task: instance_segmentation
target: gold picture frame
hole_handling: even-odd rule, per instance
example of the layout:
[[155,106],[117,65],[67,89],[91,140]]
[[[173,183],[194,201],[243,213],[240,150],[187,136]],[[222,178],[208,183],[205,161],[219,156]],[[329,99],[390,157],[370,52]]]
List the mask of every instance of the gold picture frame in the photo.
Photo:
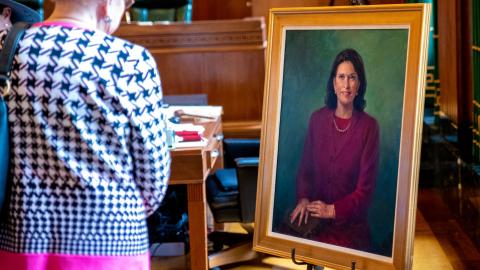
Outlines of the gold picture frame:
[[[351,269],[353,263],[357,269],[410,269],[412,265],[416,201],[420,157],[430,13],[430,4],[388,5],[297,8],[279,8],[270,10],[267,52],[267,69],[264,101],[254,240],[253,250],[282,257],[290,258],[294,250],[295,259],[309,264],[330,267],[336,269]],[[364,97],[367,102],[364,111],[377,121],[379,133],[377,143],[375,181],[368,200],[363,220],[368,224],[368,239],[364,241],[362,230],[351,229],[354,225],[345,225],[345,235],[337,232],[338,238],[321,237],[323,227],[309,234],[295,230],[296,223],[290,225],[292,211],[298,203],[298,172],[305,157],[305,139],[312,113],[324,105],[328,80],[335,80],[332,63],[337,53],[351,47],[360,54],[363,59],[368,86]],[[328,224],[344,224],[336,219],[343,214],[343,210],[336,206],[324,211],[335,218],[326,218]],[[324,181],[319,187],[315,181],[310,190],[325,190]],[[338,128],[333,117],[336,130],[342,132],[350,128],[350,123],[343,129]],[[343,165],[340,160],[336,165],[341,175]],[[316,152],[323,152],[323,148],[314,148]],[[360,180],[355,180],[354,189]]]

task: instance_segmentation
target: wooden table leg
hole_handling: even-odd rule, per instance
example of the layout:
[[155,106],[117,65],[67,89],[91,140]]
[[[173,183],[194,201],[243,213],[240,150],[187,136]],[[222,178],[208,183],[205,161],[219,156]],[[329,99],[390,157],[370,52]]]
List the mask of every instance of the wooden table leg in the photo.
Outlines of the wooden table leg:
[[196,184],[187,184],[188,202],[189,232],[190,242],[190,251],[191,269],[208,269],[208,249],[207,234],[206,211],[206,198],[205,183],[200,183]]

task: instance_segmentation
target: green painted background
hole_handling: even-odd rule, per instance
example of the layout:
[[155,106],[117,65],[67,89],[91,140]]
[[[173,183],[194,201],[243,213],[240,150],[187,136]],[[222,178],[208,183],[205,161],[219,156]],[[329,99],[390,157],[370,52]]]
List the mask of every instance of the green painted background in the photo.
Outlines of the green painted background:
[[340,51],[346,48],[352,48],[358,51],[364,60],[368,85],[366,95],[367,105],[365,111],[377,119],[380,127],[380,166],[374,198],[368,214],[375,248],[372,252],[387,256],[391,256],[399,149],[401,128],[408,31],[403,29],[367,29],[365,30],[287,30],[286,36],[281,111],[281,118],[277,162],[276,183],[274,203],[273,229],[275,232],[281,223],[286,210],[293,207],[296,202],[295,179],[302,150],[309,117],[312,112],[324,105],[326,83],[333,60]]

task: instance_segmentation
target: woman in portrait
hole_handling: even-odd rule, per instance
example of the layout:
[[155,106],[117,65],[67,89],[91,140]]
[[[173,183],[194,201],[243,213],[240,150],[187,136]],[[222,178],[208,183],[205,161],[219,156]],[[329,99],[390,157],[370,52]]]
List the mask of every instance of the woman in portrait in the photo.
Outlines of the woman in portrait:
[[367,213],[375,186],[379,160],[379,127],[377,121],[363,110],[366,106],[365,95],[367,83],[363,61],[358,52],[352,49],[345,49],[338,54],[333,63],[327,85],[327,91],[325,101],[325,106],[313,112],[310,118],[302,155],[296,180],[297,186],[297,204],[290,216],[291,225],[300,228],[304,226],[309,226],[313,223],[318,223],[313,232],[308,233],[308,238],[325,243],[366,251],[370,251],[370,231],[367,219]]

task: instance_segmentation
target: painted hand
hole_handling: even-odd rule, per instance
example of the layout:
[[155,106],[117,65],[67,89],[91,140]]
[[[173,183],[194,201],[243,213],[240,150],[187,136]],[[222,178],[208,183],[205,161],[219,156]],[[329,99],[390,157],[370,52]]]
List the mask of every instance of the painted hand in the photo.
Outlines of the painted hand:
[[302,221],[306,224],[308,220],[308,216],[309,214],[307,210],[307,205],[309,204],[309,200],[304,198],[300,200],[295,208],[290,215],[290,222],[293,224],[298,217],[298,225],[299,227],[302,223]]
[[306,206],[307,210],[313,218],[314,217],[327,219],[331,219],[335,218],[335,209],[333,204],[327,204],[319,200],[311,202]]

